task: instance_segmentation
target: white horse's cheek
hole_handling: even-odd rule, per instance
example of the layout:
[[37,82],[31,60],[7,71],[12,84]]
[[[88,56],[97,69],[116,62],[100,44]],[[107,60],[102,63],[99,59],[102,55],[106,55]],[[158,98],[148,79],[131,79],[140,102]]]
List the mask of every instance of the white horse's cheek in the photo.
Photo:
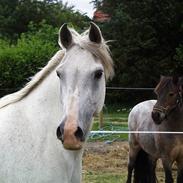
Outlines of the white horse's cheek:
[[106,89],[105,88],[105,82],[104,79],[101,83],[100,91],[98,93],[97,100],[98,98],[97,103],[97,112],[100,112],[102,109],[104,104],[105,98]]

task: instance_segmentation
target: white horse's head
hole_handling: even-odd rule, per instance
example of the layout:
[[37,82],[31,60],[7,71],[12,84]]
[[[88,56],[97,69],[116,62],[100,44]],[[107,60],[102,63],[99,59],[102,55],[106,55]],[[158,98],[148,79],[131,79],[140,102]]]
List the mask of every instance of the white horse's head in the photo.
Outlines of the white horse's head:
[[59,34],[59,45],[67,51],[63,59],[62,64],[57,70],[57,74],[59,78],[60,82],[60,97],[63,108],[63,116],[61,120],[61,123],[57,130],[57,137],[62,141],[64,148],[71,150],[77,150],[81,149],[88,133],[89,132],[94,114],[100,112],[102,108],[104,103],[105,93],[105,87],[106,79],[113,76],[113,63],[107,46],[105,43],[100,30],[98,26],[93,23],[91,23],[89,30],[80,35],[75,31],[71,29],[68,29],[67,24],[64,24],[61,28]]

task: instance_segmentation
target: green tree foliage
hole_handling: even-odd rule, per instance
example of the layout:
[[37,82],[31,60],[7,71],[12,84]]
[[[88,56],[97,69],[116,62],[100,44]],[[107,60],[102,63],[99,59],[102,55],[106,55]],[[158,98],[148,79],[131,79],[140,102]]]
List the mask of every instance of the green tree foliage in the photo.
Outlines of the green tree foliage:
[[6,41],[0,40],[0,88],[10,88],[10,91],[6,91],[3,93],[10,92],[16,90],[21,87],[27,82],[27,78],[34,75],[42,67],[43,67],[59,48],[57,44],[58,34],[57,36],[58,29],[44,23],[44,22],[39,24],[39,31],[32,22],[29,26],[29,32],[25,33],[22,33],[20,37],[15,45],[10,44]]
[[66,3],[65,5],[59,0],[45,0],[41,1],[37,0],[0,0],[0,37],[4,37],[5,36],[11,39],[17,39],[20,35],[23,31],[24,32],[28,31],[28,28],[29,22],[33,22],[37,24],[38,24],[43,21],[41,20],[46,20],[46,23],[55,27],[59,27],[61,25],[66,22],[72,22],[75,26],[80,27],[85,27],[86,21],[90,20],[87,16],[83,15],[82,15],[78,12],[74,12],[73,7],[68,7]]
[[[119,71],[124,73],[122,77],[124,77],[126,73],[132,72],[132,76],[136,75],[137,81],[133,82],[133,77],[131,78],[133,85],[143,86],[144,85],[148,86],[152,86],[154,80],[158,79],[160,74],[172,74],[177,66],[177,61],[174,56],[176,55],[176,50],[183,41],[183,31],[182,27],[183,15],[183,1],[167,0],[162,1],[150,0],[137,1],[133,0],[129,1],[128,0],[118,1],[116,0],[116,5],[114,8],[114,1],[106,0],[106,4],[110,5],[113,4],[113,8],[112,18],[110,22],[103,25],[107,30],[107,37],[113,40],[118,40],[113,43],[115,57],[118,65],[117,68],[122,67]],[[105,11],[111,13],[111,6],[106,6]],[[145,80],[142,78],[149,78],[149,81]],[[131,82],[125,81],[127,83],[131,84]]]
[[[111,20],[101,25],[106,38],[115,41],[111,43],[112,53],[115,61],[116,69],[116,76],[112,82],[112,85],[126,86],[131,87],[154,87],[157,83],[161,74],[162,75],[183,74],[183,21],[183,1],[177,0],[143,0],[139,1],[135,0],[94,0],[93,2],[96,7],[111,15]],[[129,98],[133,98],[131,94]]]
[[179,44],[181,45],[177,48],[176,49],[176,54],[174,58],[175,59],[177,64],[176,63],[175,68],[179,74],[180,73],[182,76],[183,74],[183,65],[182,67],[183,63],[183,44]]
[[[38,72],[39,68],[43,67],[59,48],[57,43],[58,39],[58,31],[60,26],[64,23],[68,23],[72,26],[79,31],[83,31],[80,29],[85,29],[86,25],[88,27],[89,18],[85,15],[73,10],[73,7],[69,7],[67,4],[63,4],[61,0],[0,0],[0,94],[1,96],[8,93],[18,89],[22,87],[27,81],[26,79]],[[10,90],[5,91],[3,90],[9,88]]]

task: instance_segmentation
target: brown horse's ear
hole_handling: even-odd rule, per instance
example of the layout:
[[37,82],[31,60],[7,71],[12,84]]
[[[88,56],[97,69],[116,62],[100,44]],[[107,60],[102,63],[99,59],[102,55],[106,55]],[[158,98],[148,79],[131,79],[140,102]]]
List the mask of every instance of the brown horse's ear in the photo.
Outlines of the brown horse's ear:
[[101,32],[99,28],[95,23],[91,22],[90,24],[89,33],[89,37],[90,41],[95,43],[100,44],[102,41],[102,36]]
[[174,85],[177,85],[179,81],[179,77],[177,76],[173,76],[172,81]]
[[160,76],[160,80],[162,80],[166,77],[163,75],[162,75]]
[[68,28],[66,23],[62,25],[59,31],[59,45],[64,48],[68,49],[72,44],[72,35],[69,29]]

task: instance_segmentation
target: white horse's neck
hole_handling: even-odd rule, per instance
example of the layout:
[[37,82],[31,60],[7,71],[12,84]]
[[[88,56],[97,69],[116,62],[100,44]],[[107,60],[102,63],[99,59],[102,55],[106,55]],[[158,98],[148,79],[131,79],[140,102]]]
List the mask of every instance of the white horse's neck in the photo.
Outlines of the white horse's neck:
[[[68,173],[72,180],[72,176],[77,176],[79,180],[81,175],[78,175],[79,169],[81,169],[81,162],[82,154],[83,150],[77,151],[68,151],[64,149],[63,148],[61,142],[57,139],[56,134],[56,130],[62,118],[62,108],[60,100],[60,85],[59,80],[56,74],[55,69],[50,74],[41,84],[39,87],[39,89],[35,89],[25,100],[28,100],[28,103],[30,103],[29,110],[34,114],[32,115],[36,114],[37,118],[36,123],[40,123],[40,128],[45,129],[43,133],[42,134],[42,138],[51,138],[48,140],[48,144],[50,144],[50,148],[55,148],[56,151],[60,153],[60,161],[66,161],[68,168]],[[32,106],[31,108],[31,104],[35,106]],[[27,105],[27,101],[25,102]],[[42,118],[44,115],[44,119]],[[58,156],[56,159],[59,158]],[[76,170],[77,174],[75,172]]]
[[[81,176],[78,172],[81,172],[81,166],[82,150],[78,151],[68,151],[64,149],[61,143],[56,136],[56,130],[60,122],[62,114],[62,107],[60,101],[60,97],[59,93],[60,89],[60,85],[59,80],[54,69],[38,86],[25,97],[21,100],[15,103],[9,105],[3,108],[2,107],[2,111],[13,111],[7,121],[7,115],[5,115],[6,119],[5,124],[13,128],[11,133],[11,128],[8,127],[10,132],[9,134],[10,136],[5,138],[14,139],[12,143],[9,147],[10,151],[5,153],[7,154],[0,153],[0,158],[5,156],[6,167],[9,167],[18,169],[22,169],[22,173],[20,174],[15,171],[15,175],[9,175],[11,178],[10,183],[14,176],[19,177],[23,180],[27,180],[21,177],[31,177],[33,182],[36,180],[40,180],[37,182],[45,182],[41,180],[57,180],[53,182],[71,183],[74,179],[75,182],[80,182]],[[17,164],[13,163],[14,161],[20,162],[23,158],[25,162]],[[30,169],[30,172],[23,172],[28,169]],[[3,120],[1,117],[1,123],[3,126]],[[13,154],[11,154],[11,149],[13,149]],[[40,174],[44,172],[45,176]],[[6,178],[9,174],[5,174]],[[1,171],[0,175],[2,175]]]
[[51,118],[56,115],[56,116],[60,117],[62,114],[61,115],[62,109],[60,104],[59,91],[59,81],[56,75],[56,73],[54,69],[39,85],[38,87],[33,90],[30,94],[23,99],[20,103],[28,103],[31,105],[27,107],[33,112],[43,110],[44,114],[49,113],[49,114]]

